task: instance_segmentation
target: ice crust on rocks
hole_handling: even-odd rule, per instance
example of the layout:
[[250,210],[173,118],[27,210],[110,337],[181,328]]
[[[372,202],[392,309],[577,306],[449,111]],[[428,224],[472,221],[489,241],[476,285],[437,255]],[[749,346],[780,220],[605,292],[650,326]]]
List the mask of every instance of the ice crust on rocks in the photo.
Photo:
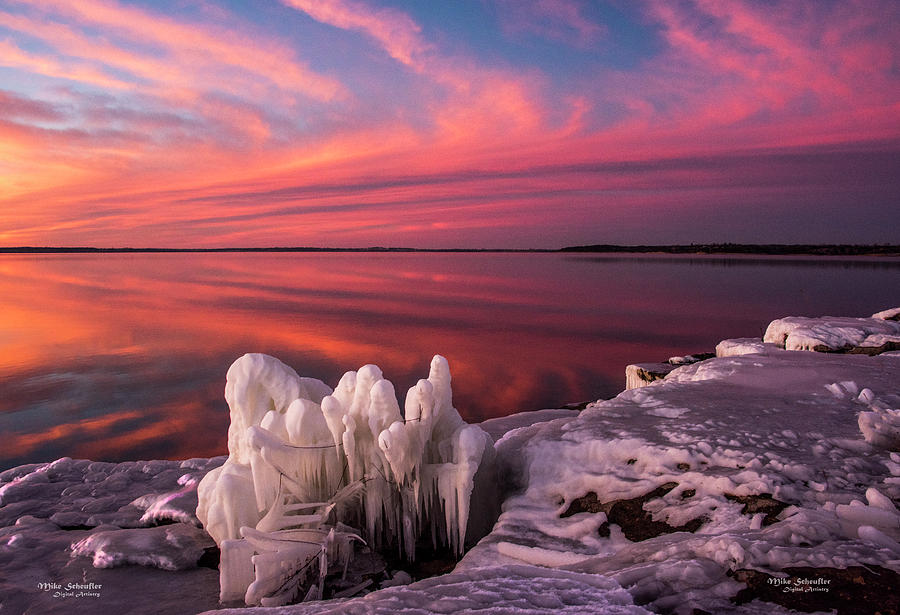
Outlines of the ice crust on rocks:
[[[218,572],[197,565],[206,545],[213,546],[190,509],[191,499],[196,506],[196,486],[203,475],[224,462],[224,457],[178,461],[134,461],[111,463],[63,458],[53,462],[20,466],[0,473],[0,612],[71,615],[94,615],[99,612],[153,615],[162,612],[183,613],[212,608],[218,604]],[[54,597],[69,584],[99,585],[98,597],[67,597]],[[40,583],[57,583],[62,589],[44,591]],[[156,509],[155,515],[146,515],[150,508]]]
[[[435,547],[444,545],[459,557],[472,527],[477,527],[492,506],[478,499],[496,499],[490,478],[494,459],[492,439],[479,426],[466,424],[453,406],[449,367],[445,358],[435,355],[428,376],[409,389],[402,413],[393,386],[374,364],[344,374],[334,390],[318,380],[303,378],[272,356],[247,353],[228,369],[225,395],[232,416],[228,436],[229,457],[222,466],[205,475],[198,488],[197,516],[224,553],[229,565],[221,567],[223,600],[245,591],[247,604],[282,603],[297,596],[274,596],[259,587],[278,587],[306,567],[335,540],[347,542],[347,533],[330,534],[326,528],[319,539],[307,537],[297,544],[288,532],[291,527],[315,531],[342,523],[355,527],[372,547],[397,550],[408,560],[414,560],[417,539],[429,535]],[[257,580],[245,588],[234,579],[249,579],[248,565],[238,559],[251,559]],[[328,565],[324,558],[318,566],[320,587]],[[276,581],[262,582],[270,567]],[[311,541],[320,545],[317,551],[301,546]],[[482,476],[480,492],[476,492],[476,475]],[[235,541],[250,540],[253,550]],[[346,557],[347,549],[337,551]]]
[[870,318],[844,318],[827,317],[823,318],[789,317],[776,320],[770,323],[764,335],[764,341],[775,344],[788,350],[847,351],[865,353],[878,353],[882,351],[900,349],[900,321],[894,320],[898,313],[898,309],[881,311]]

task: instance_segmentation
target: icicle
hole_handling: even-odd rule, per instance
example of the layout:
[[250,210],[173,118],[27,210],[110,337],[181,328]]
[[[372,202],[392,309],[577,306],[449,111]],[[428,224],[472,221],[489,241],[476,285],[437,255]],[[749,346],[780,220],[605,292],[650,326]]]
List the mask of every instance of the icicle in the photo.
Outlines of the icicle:
[[348,371],[343,375],[334,391],[332,395],[335,399],[339,401],[345,412],[348,412],[352,404],[355,394],[357,378],[357,371]]
[[348,414],[343,417],[342,422],[344,426],[342,437],[343,450],[347,460],[351,480],[356,481],[363,479],[365,475],[365,471],[362,456],[357,449],[356,434],[356,420]]
[[345,407],[337,396],[337,390],[335,396],[327,396],[323,398],[321,405],[321,410],[327,426],[332,436],[332,439],[335,445],[335,454],[338,465],[343,465],[343,460],[344,454],[341,448],[343,444],[342,439],[344,428],[343,418],[345,414]]
[[245,540],[239,539],[228,539],[221,542],[220,565],[220,602],[226,602],[244,599],[248,588],[255,578],[255,572],[252,564],[253,546]]
[[350,404],[348,413],[355,417],[361,417],[365,416],[370,404],[370,392],[375,383],[382,379],[382,372],[377,366],[369,364],[362,367],[356,373],[354,393],[352,403]]

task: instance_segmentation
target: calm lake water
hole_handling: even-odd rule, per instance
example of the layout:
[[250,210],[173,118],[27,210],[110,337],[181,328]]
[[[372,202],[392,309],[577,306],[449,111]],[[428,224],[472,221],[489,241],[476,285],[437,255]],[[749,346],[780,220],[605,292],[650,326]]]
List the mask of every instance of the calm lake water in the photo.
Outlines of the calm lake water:
[[432,354],[443,354],[450,361],[455,405],[468,421],[613,396],[624,387],[624,365],[710,350],[721,338],[761,336],[770,319],[789,315],[866,315],[900,304],[900,260],[869,258],[684,257],[534,254],[396,253],[233,253],[199,254],[0,255],[0,468],[66,456],[110,460],[211,456],[224,453],[229,412],[222,396],[228,365],[245,352],[272,353],[304,376],[318,377],[333,386],[345,371],[375,362],[401,393],[426,374]]

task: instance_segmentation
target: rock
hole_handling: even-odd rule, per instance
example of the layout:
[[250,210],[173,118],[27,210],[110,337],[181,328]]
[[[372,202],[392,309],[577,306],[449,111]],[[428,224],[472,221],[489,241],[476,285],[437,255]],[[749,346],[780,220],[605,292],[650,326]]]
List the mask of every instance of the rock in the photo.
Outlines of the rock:
[[629,390],[646,386],[656,381],[661,380],[677,367],[669,363],[642,363],[628,365],[625,370],[626,378],[626,390]]
[[757,495],[741,496],[726,493],[724,495],[728,500],[743,504],[741,514],[754,515],[758,513],[766,513],[761,524],[765,526],[773,524],[778,521],[777,517],[784,509],[788,507],[787,503],[774,499],[771,495],[766,493]]
[[597,529],[601,536],[609,537],[609,524],[619,525],[627,539],[633,542],[639,542],[664,534],[683,531],[696,532],[706,520],[702,517],[693,519],[680,526],[673,526],[661,521],[654,521],[651,514],[643,509],[644,504],[651,500],[661,497],[677,487],[677,483],[671,482],[662,485],[642,496],[634,498],[617,500],[601,504],[595,492],[591,492],[573,501],[567,509],[559,516],[563,518],[584,512],[596,513],[603,512],[607,515],[607,521]]

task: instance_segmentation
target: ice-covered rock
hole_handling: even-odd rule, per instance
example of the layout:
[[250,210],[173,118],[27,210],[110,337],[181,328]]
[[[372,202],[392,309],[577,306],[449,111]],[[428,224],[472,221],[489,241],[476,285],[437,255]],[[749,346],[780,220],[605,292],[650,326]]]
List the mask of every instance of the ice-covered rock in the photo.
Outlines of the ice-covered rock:
[[625,370],[626,380],[626,390],[644,387],[662,379],[677,367],[669,363],[642,363],[627,365]]
[[764,341],[775,344],[788,350],[811,350],[823,352],[847,352],[865,354],[877,354],[900,349],[900,321],[894,320],[900,308],[896,308],[878,313],[870,318],[826,317],[817,318],[797,317],[788,317],[775,320],[770,323],[764,335]]
[[92,557],[95,568],[109,568],[129,564],[157,567],[166,570],[179,570],[196,567],[205,550],[215,545],[206,533],[192,525],[177,523],[150,528],[118,529],[95,532],[72,545],[72,555]]
[[887,320],[900,321],[900,307],[896,307],[898,308],[894,308],[881,311],[872,315],[872,318]]
[[631,364],[626,366],[626,390],[644,387],[663,379],[676,368],[700,362],[713,357],[714,353],[699,353],[688,355],[670,357],[666,362],[656,363],[647,363]]
[[[274,540],[291,527],[314,531],[338,522],[356,524],[371,546],[398,551],[408,560],[415,559],[416,544],[422,535],[429,536],[435,547],[444,546],[459,557],[465,547],[489,530],[496,499],[492,470],[494,453],[492,438],[477,426],[465,424],[452,404],[449,367],[445,358],[434,356],[428,377],[409,389],[402,413],[393,387],[377,366],[369,365],[344,375],[334,391],[319,381],[305,379],[273,357],[251,354],[239,358],[227,372],[226,396],[231,414],[228,443],[229,457],[223,465],[205,476],[199,486],[197,516],[218,545],[228,544],[230,563],[246,550],[229,542],[252,535],[258,548],[262,531]],[[286,582],[278,579],[297,562],[327,549],[324,541],[307,554],[302,543],[288,549],[252,550],[257,579],[246,589],[247,604],[274,604],[297,597],[266,594]],[[227,577],[231,568],[242,579],[249,578],[239,563],[222,568],[222,587],[229,595],[240,592],[241,583]],[[262,568],[272,569],[273,578],[259,578]]]
[[762,354],[778,346],[764,342],[758,338],[739,338],[723,340],[717,344],[715,351],[716,357],[724,357],[739,356],[749,354]]

